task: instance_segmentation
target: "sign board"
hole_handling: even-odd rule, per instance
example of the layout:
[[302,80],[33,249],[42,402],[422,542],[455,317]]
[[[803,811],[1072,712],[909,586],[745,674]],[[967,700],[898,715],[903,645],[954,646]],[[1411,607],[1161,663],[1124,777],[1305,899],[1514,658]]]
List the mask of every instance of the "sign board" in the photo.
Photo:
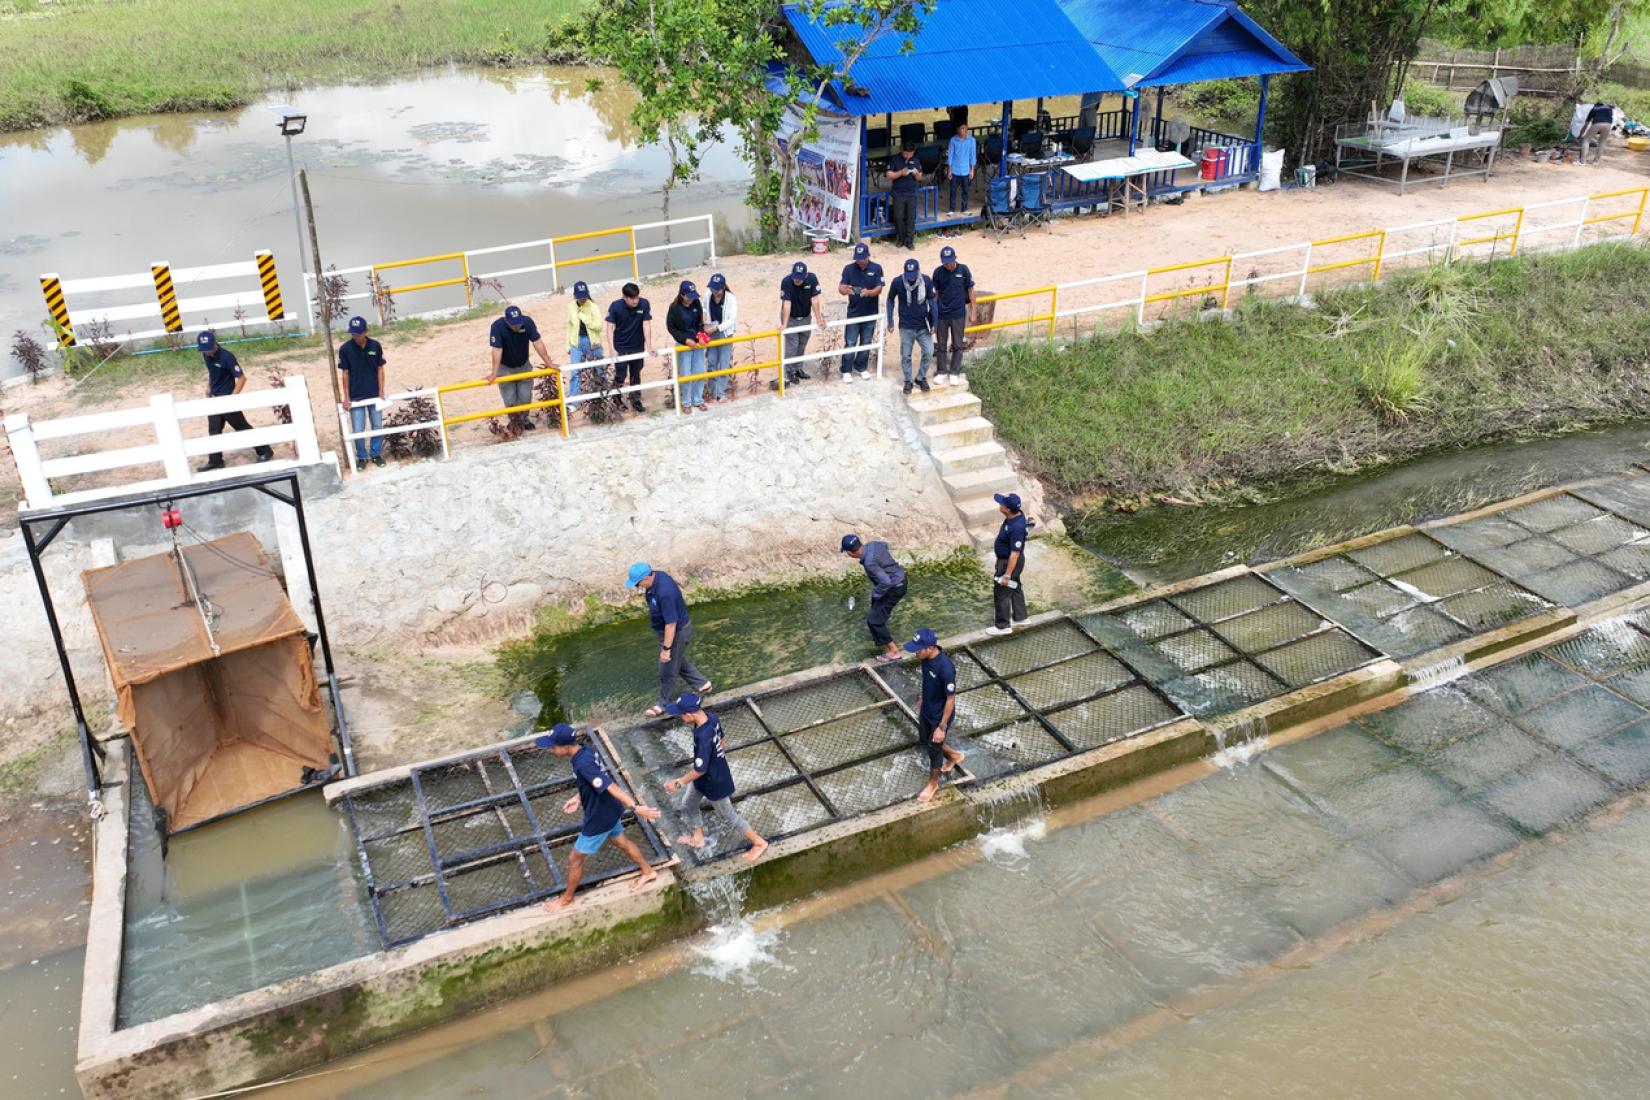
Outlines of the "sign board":
[[[860,166],[860,123],[858,119],[828,113],[822,110],[816,114],[817,135],[795,150],[789,217],[810,235],[846,242],[851,238]],[[802,127],[802,108],[793,102],[788,106],[778,134],[781,150]]]

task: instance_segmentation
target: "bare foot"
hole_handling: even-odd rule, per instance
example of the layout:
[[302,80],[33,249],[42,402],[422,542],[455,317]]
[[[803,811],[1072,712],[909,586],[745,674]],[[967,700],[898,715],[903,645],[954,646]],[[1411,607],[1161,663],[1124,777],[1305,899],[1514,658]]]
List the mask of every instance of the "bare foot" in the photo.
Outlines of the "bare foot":
[[941,774],[947,774],[951,772],[966,759],[966,754],[959,752],[955,757],[948,760],[941,768]]
[[769,842],[764,839],[752,846],[742,857],[745,862],[749,863],[753,863],[760,859],[769,847]]
[[926,803],[932,800],[936,793],[938,784],[936,780],[930,780],[919,793],[916,799],[920,803]]
[[651,866],[643,864],[641,868],[641,877],[632,883],[629,888],[629,893],[637,893],[650,882],[657,878],[657,873]]
[[705,846],[706,842],[702,837],[696,841],[690,835],[682,835],[677,838],[677,842],[685,846],[696,849],[701,849]]
[[541,907],[544,911],[552,913],[559,912],[571,907],[573,903],[573,899],[565,896],[561,896],[544,903]]

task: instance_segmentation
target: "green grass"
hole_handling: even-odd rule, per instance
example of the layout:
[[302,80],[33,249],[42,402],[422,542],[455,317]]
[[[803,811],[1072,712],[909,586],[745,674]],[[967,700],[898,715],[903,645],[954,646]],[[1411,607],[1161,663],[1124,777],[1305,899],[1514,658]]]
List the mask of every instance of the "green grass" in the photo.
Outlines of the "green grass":
[[371,80],[448,63],[523,64],[551,60],[545,26],[579,9],[581,0],[95,0],[0,0],[0,131],[153,112],[229,108],[246,103],[263,92],[318,83]]
[[1040,343],[1016,344],[987,354],[969,377],[997,428],[1067,498],[1138,498],[1141,494],[1218,495],[1225,489],[1326,469],[1349,469],[1438,449],[1650,415],[1650,344],[1641,321],[1650,303],[1650,250],[1628,245],[1602,245],[1567,254],[1450,267],[1391,277],[1377,289],[1349,288],[1320,294],[1315,311],[1257,298],[1242,304],[1229,324],[1171,321],[1153,333],[1095,337],[1064,347]]

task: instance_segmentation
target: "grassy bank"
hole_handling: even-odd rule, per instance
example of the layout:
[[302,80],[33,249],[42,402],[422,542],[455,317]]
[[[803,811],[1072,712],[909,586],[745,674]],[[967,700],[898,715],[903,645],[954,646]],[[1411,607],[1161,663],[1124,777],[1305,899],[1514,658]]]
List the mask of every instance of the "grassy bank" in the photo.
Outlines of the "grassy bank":
[[1349,288],[1321,294],[1315,311],[1261,299],[1242,303],[1229,324],[1171,322],[1153,333],[1094,338],[1064,347],[1035,343],[1006,347],[984,357],[969,375],[989,417],[1055,490],[1069,498],[1128,498],[1157,493],[1201,498],[1241,485],[1326,469],[1345,470],[1435,450],[1650,415],[1650,341],[1642,322],[1650,302],[1650,250],[1629,245],[1600,245],[1574,253],[1450,267],[1390,277],[1376,289]]
[[263,92],[317,83],[371,80],[447,63],[522,64],[546,61],[544,27],[581,7],[580,0],[219,0],[0,0],[0,130],[162,111],[228,108],[244,104]]

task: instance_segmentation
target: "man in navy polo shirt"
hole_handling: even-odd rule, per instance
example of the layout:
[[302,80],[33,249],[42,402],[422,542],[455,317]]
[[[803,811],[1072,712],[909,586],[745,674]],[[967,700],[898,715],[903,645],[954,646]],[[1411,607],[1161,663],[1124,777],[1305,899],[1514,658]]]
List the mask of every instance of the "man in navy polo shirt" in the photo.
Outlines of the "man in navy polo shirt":
[[922,179],[922,168],[915,155],[915,146],[904,143],[899,154],[885,165],[884,176],[888,182],[890,191],[889,215],[896,247],[914,250],[914,240],[916,203]]
[[710,694],[713,685],[688,659],[686,653],[692,634],[689,612],[679,585],[667,572],[655,571],[648,563],[638,562],[629,567],[626,582],[627,589],[642,588],[648,608],[650,623],[660,642],[658,703],[645,712],[647,717],[660,717],[677,693],[679,680],[686,681],[690,690],[702,696]]
[[939,644],[932,629],[922,628],[903,646],[904,650],[921,658],[921,696],[918,717],[919,743],[926,753],[930,768],[930,778],[917,797],[918,802],[929,802],[936,794],[942,775],[951,773],[967,756],[946,743],[954,719],[956,700],[956,672],[952,660]]
[[902,376],[904,380],[903,392],[908,395],[912,392],[912,344],[921,348],[920,368],[914,383],[926,394],[931,389],[927,380],[933,353],[933,331],[937,317],[932,280],[921,274],[919,261],[910,257],[905,261],[903,276],[895,279],[889,290],[886,312],[887,322],[892,328],[897,313]]
[[1028,536],[1028,521],[1021,509],[1021,500],[1017,493],[994,494],[994,498],[1004,519],[995,540],[994,597],[995,623],[986,633],[998,635],[1011,634],[1014,626],[1024,623],[1028,616],[1022,581],[1025,542]]
[[615,781],[589,742],[583,743],[573,727],[564,723],[556,725],[549,734],[535,739],[535,745],[558,756],[571,757],[578,791],[563,804],[563,812],[569,814],[582,811],[583,823],[569,859],[566,888],[562,895],[542,906],[549,912],[571,907],[588,857],[595,854],[609,840],[639,868],[641,875],[629,888],[633,894],[657,877],[640,848],[623,834],[622,815],[631,809],[639,819],[657,821],[661,811],[636,800]]
[[[780,287],[780,328],[784,333],[784,357],[788,361],[805,355],[812,332],[804,327],[802,331],[787,331],[812,324],[817,328],[823,330],[823,315],[819,299],[821,292],[817,277],[810,272],[805,262],[797,261],[793,265],[790,275],[782,279]],[[790,384],[812,377],[800,366],[787,363],[785,383]]]
[[841,369],[844,382],[866,378],[871,347],[878,336],[877,315],[880,295],[885,284],[883,269],[870,259],[871,253],[867,245],[860,243],[854,246],[853,262],[843,268],[838,293],[848,298],[846,316],[850,322],[863,318],[863,323],[849,323],[844,329]]
[[736,786],[725,753],[722,726],[718,716],[704,708],[701,696],[686,692],[665,708],[668,715],[679,718],[693,730],[693,763],[688,773],[664,783],[665,793],[671,794],[691,785],[680,806],[683,819],[691,831],[677,838],[682,845],[698,850],[706,846],[701,799],[709,802],[731,836],[743,836],[751,846],[742,859],[749,864],[757,861],[768,847],[768,842],[748,824],[731,802]]
[[[495,319],[490,328],[491,370],[486,382],[493,383],[500,377],[528,371],[529,348],[537,351],[544,369],[554,369],[555,365],[532,318],[528,316],[517,306],[510,305],[505,310],[502,317]],[[524,406],[533,403],[533,380],[497,383],[505,408]],[[530,412],[509,413],[505,438],[514,439],[524,430],[533,430],[535,426]]]
[[[203,356],[208,375],[207,397],[221,397],[241,393],[247,381],[235,356],[218,345],[213,330],[202,330],[197,337],[197,348]],[[214,436],[220,434],[226,425],[237,431],[252,431],[253,427],[240,410],[229,412],[208,414],[208,433]],[[225,467],[224,452],[211,453],[206,464],[199,468],[201,473]],[[265,444],[254,448],[257,462],[267,462],[273,458],[273,449]]]
[[[374,433],[382,429],[380,399],[385,395],[385,360],[380,343],[367,335],[368,324],[364,317],[354,316],[348,322],[349,338],[339,347],[337,369],[344,373],[351,432],[357,435],[364,433],[369,422]],[[358,437],[354,442],[356,472],[364,471],[368,459],[369,441]],[[380,468],[385,465],[382,455],[384,436],[374,434],[370,440],[370,460]]]
[[[652,318],[650,301],[640,296],[640,288],[634,283],[626,283],[621,289],[621,298],[610,303],[605,319],[609,344],[617,361],[614,368],[613,388],[617,390],[640,384],[640,376],[645,357],[654,353],[651,324]],[[631,393],[630,406],[638,413],[646,410],[639,393]],[[623,393],[615,393],[613,400],[616,408],[624,408]]]
[[965,327],[974,323],[975,299],[975,285],[969,268],[959,263],[954,247],[944,246],[940,252],[941,265],[934,270],[932,280],[937,303],[937,325],[935,337],[935,350],[938,373],[935,379],[937,385],[958,385],[963,383],[961,369]]

